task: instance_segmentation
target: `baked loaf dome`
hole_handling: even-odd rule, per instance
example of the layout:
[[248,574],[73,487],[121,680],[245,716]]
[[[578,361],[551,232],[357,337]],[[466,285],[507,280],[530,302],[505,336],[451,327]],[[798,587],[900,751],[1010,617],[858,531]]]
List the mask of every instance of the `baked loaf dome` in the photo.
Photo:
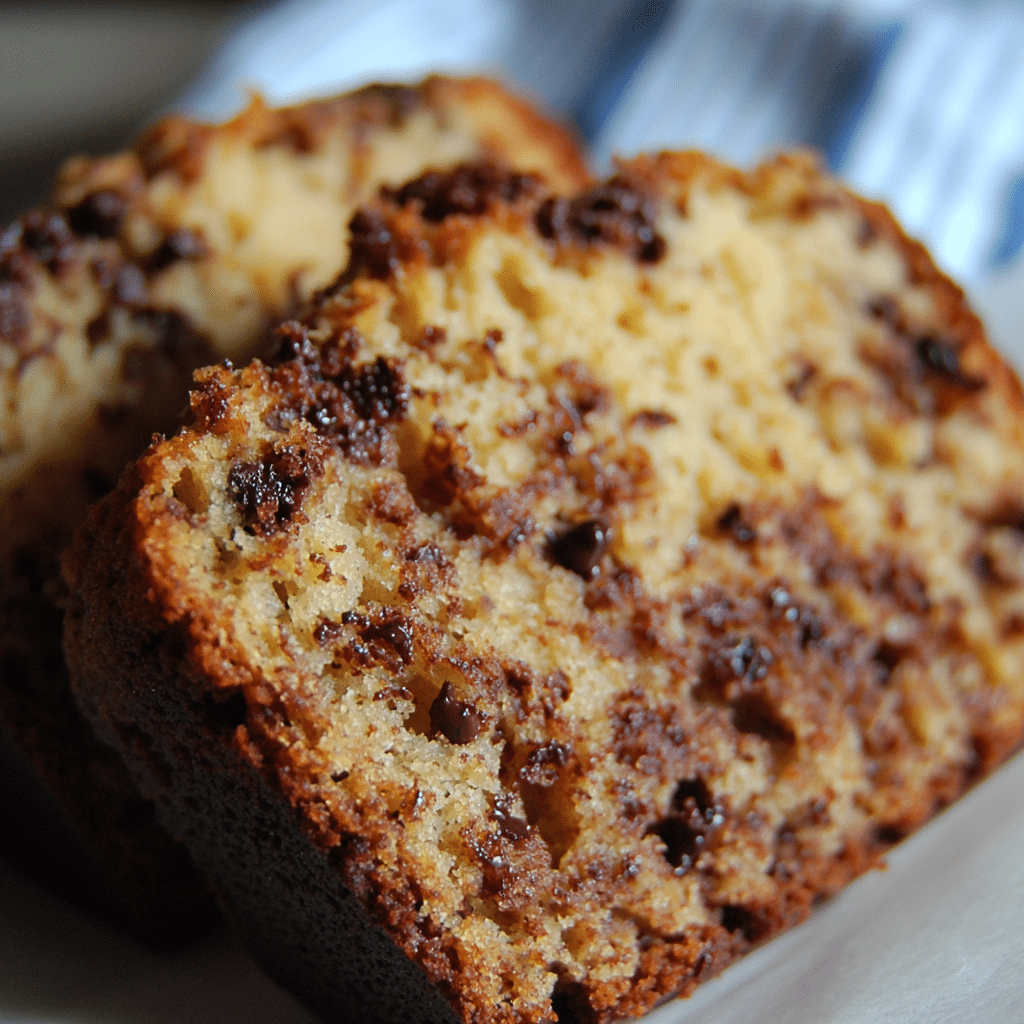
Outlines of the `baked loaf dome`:
[[570,137],[490,81],[431,78],[418,86],[380,86],[291,109],[271,110],[257,100],[229,124],[209,128],[174,117],[159,124],[131,151],[107,158],[70,160],[60,174],[52,207],[29,214],[0,237],[0,682],[0,723],[25,752],[116,876],[113,886],[82,884],[67,864],[49,864],[56,844],[49,837],[19,860],[81,896],[95,894],[94,909],[109,913],[129,901],[128,914],[163,931],[166,914],[191,916],[181,888],[195,883],[152,826],[149,814],[110,754],[93,743],[68,694],[60,648],[59,557],[92,500],[112,487],[123,467],[142,452],[154,432],[176,429],[195,367],[226,357],[247,363],[271,328],[346,264],[345,226],[354,209],[383,182],[398,182],[426,168],[483,156],[542,172],[560,187],[579,187],[587,177]]
[[241,930],[266,965],[330,1020],[605,1021],[634,1016],[698,984],[752,945],[792,925],[1014,749],[1024,733],[1024,501],[1021,390],[958,291],[880,207],[855,198],[801,154],[741,174],[695,153],[624,162],[613,179],[571,198],[552,197],[536,179],[473,166],[413,180],[354,217],[349,268],[302,319],[284,324],[278,361],[200,371],[188,427],[153,446],[90,516],[68,557],[67,655],[82,709],[123,755],[225,898]]

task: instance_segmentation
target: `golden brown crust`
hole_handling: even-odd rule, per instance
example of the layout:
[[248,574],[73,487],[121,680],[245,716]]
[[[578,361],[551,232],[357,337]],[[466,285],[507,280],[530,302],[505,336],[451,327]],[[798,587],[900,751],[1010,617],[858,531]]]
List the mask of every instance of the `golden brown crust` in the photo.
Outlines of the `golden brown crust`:
[[[125,465],[142,451],[154,432],[176,429],[195,367],[226,357],[244,363],[258,350],[269,327],[334,276],[345,261],[344,226],[356,204],[385,182],[397,182],[430,164],[444,165],[470,156],[519,161],[570,189],[588,178],[570,136],[492,81],[433,78],[414,86],[371,86],[349,95],[276,111],[254,97],[245,111],[223,126],[205,126],[174,116],[153,127],[133,150],[106,158],[70,160],[62,169],[51,207],[28,214],[0,236],[0,570],[0,717],[110,860],[128,863],[136,846],[150,874],[147,849],[161,844],[155,829],[148,840],[110,823],[140,818],[127,778],[106,787],[82,787],[83,778],[116,777],[116,759],[88,741],[88,728],[75,716],[58,651],[60,623],[57,559],[92,501],[111,488]],[[183,891],[166,902],[187,917],[194,900]],[[141,906],[147,887],[141,884],[131,899]]]
[[[538,180],[477,164],[391,188],[355,219],[351,264],[302,319],[284,324],[275,362],[197,374],[190,427],[151,448],[79,538],[65,572],[74,597],[66,638],[79,696],[92,720],[117,738],[144,785],[174,805],[178,831],[215,824],[145,752],[174,738],[141,721],[165,705],[230,708],[231,746],[293,807],[295,829],[466,1022],[624,1019],[690,990],[747,949],[795,924],[1020,744],[1024,731],[1024,508],[1020,389],[959,293],[885,215],[849,194],[804,155],[787,156],[745,175],[693,153],[623,162],[614,178],[571,197],[552,196]],[[271,879],[265,901],[292,920],[297,896]],[[197,848],[225,888],[236,883],[199,838]],[[138,690],[159,664],[166,693]],[[139,661],[107,679],[122,647]]]

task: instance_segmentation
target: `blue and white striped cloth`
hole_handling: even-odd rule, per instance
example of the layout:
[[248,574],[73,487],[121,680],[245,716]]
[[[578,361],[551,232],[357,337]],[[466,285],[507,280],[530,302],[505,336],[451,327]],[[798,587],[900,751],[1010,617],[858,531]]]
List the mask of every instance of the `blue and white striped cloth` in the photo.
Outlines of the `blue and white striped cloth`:
[[410,78],[433,70],[484,71],[521,85],[580,126],[600,166],[617,152],[698,146],[743,166],[795,143],[814,146],[855,189],[886,201],[912,233],[923,239],[946,269],[966,281],[978,280],[1015,256],[1024,241],[1024,5],[1006,0],[777,0],[391,0],[293,0],[273,7],[238,32],[184,102],[193,113],[219,117],[238,105],[242,86],[254,86],[280,101],[385,78]]

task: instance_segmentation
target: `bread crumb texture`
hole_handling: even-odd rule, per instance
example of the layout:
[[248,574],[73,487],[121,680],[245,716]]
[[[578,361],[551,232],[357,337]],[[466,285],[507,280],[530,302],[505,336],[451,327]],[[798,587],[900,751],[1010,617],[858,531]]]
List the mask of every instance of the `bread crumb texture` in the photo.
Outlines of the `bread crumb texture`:
[[29,213],[0,234],[0,720],[117,877],[104,904],[128,901],[138,908],[162,903],[172,917],[197,918],[177,881],[183,858],[145,821],[145,812],[111,752],[96,744],[73,708],[60,649],[62,613],[58,561],[91,503],[112,488],[123,469],[144,451],[154,433],[177,430],[196,368],[227,357],[243,365],[264,348],[272,328],[336,275],[347,259],[346,225],[356,207],[384,184],[462,160],[487,158],[541,172],[558,188],[578,188],[589,179],[570,136],[493,82],[431,78],[416,86],[371,86],[354,93],[285,110],[270,110],[258,99],[225,126],[202,126],[174,116],[155,125],[133,149],[110,157],[72,159],[63,166],[50,206]]
[[624,162],[614,178],[571,199],[553,197],[538,180],[474,165],[391,189],[354,219],[349,270],[302,317],[281,327],[276,361],[199,372],[188,428],[153,447],[90,521],[66,567],[75,598],[67,642],[83,703],[114,732],[128,715],[81,666],[115,658],[119,632],[104,619],[113,586],[135,596],[138,628],[160,638],[186,689],[231,701],[234,745],[294,804],[296,819],[367,909],[466,1021],[619,1020],[689,991],[746,949],[796,922],[1021,743],[1024,698],[1024,501],[1021,390],[955,288],[880,207],[857,200],[798,153],[743,175],[693,153]]
[[107,158],[73,158],[62,167],[51,207],[29,213],[0,236],[0,485],[3,490],[0,556],[38,535],[40,516],[53,522],[54,533],[75,529],[89,502],[112,487],[124,466],[143,451],[153,432],[171,430],[186,402],[193,369],[224,358],[247,363],[271,328],[335,276],[347,259],[345,226],[354,209],[384,183],[398,183],[428,167],[446,167],[461,160],[488,158],[545,174],[556,188],[578,188],[588,177],[570,136],[489,80],[431,78],[417,86],[373,86],[340,97],[285,109],[269,109],[258,99],[225,126],[203,126],[175,116],[158,123],[132,150]]

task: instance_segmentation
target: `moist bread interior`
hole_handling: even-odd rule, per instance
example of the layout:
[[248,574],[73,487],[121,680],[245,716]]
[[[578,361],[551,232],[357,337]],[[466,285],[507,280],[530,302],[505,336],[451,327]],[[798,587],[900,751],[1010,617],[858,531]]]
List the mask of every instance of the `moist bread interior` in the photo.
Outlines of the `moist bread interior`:
[[[1020,389],[956,289],[881,208],[853,197],[799,153],[742,175],[694,153],[625,162],[613,179],[573,198],[556,198],[536,179],[474,164],[392,189],[353,219],[350,267],[303,318],[282,326],[278,360],[199,372],[189,427],[152,447],[90,519],[65,567],[73,595],[67,645],[81,704],[180,823],[190,819],[180,751],[139,711],[165,699],[142,690],[148,665],[176,692],[221,708],[221,739],[292,805],[297,830],[465,1021],[610,1020],[637,1015],[715,973],[743,950],[793,924],[1020,744],[1024,716],[1024,507]],[[222,888],[232,889],[228,865],[210,857]]]
[[[51,206],[30,212],[0,234],[0,728],[4,749],[57,800],[49,812],[16,813],[3,850],[25,870],[104,916],[127,923],[159,942],[191,933],[209,917],[187,859],[153,826],[151,806],[137,795],[115,756],[94,741],[69,695],[60,645],[62,622],[59,558],[92,501],[112,488],[122,470],[144,450],[155,431],[177,430],[195,368],[227,357],[246,364],[280,320],[336,275],[347,259],[346,225],[354,209],[382,184],[461,160],[487,158],[540,172],[559,188],[579,187],[589,178],[571,136],[492,81],[434,78],[414,86],[377,86],[287,109],[271,109],[257,99],[228,124],[207,127],[173,116],[155,125],[134,148],[112,156],[72,158],[62,167]],[[20,785],[8,771],[4,806],[24,804]],[[86,861],[97,869],[81,876]]]

